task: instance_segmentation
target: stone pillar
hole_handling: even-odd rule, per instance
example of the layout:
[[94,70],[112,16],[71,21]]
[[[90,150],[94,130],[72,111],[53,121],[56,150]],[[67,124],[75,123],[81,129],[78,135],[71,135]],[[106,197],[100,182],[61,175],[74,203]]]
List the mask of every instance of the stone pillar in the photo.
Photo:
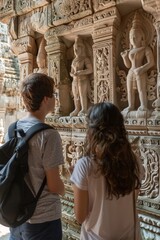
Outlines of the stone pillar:
[[159,170],[160,161],[159,157],[160,155],[159,146],[160,144],[159,139],[160,105],[160,2],[153,0],[147,1],[149,0],[143,0],[142,5],[145,11],[151,13],[155,20],[155,26],[157,34],[157,98],[152,105],[155,109],[155,110],[152,114],[154,117],[153,121],[149,119],[147,122],[148,132],[149,136],[145,137],[141,137],[140,145],[139,147],[145,170],[145,179],[143,182],[138,201],[139,216],[143,238],[147,240],[152,239],[150,240],[160,239],[160,223],[159,219],[160,213],[160,168]]
[[17,55],[20,62],[20,80],[24,79],[27,75],[33,72],[35,60],[35,52],[37,48],[34,38],[30,36],[27,36],[20,38],[16,40],[13,40],[11,44],[12,49],[16,55]]
[[27,53],[22,53],[18,55],[18,58],[20,62],[20,80],[22,80],[28,75],[33,72],[33,61],[34,57],[31,53],[25,52]]
[[160,2],[158,1],[152,0],[150,1],[146,0],[142,0],[142,3],[144,10],[152,14],[154,17],[156,21],[155,24],[156,31],[157,33],[157,99],[154,101],[152,106],[156,109],[155,110],[152,115],[156,116],[155,117],[155,119],[160,119]]
[[57,91],[57,96],[55,108],[54,113],[57,116],[67,116],[72,111],[71,106],[72,108],[71,94],[70,96],[71,88],[71,82],[66,64],[66,60],[65,56],[66,48],[65,44],[61,42],[57,36],[56,37],[55,30],[52,28],[45,33],[45,38],[47,42],[46,50],[48,58],[48,74],[54,79],[55,89],[56,93]]
[[119,13],[116,7],[112,7],[99,12],[95,13],[93,17],[94,21],[94,26],[93,39],[94,43],[93,47],[94,65],[94,74],[95,72],[94,81],[95,79],[94,88],[94,101],[95,103],[99,102],[108,101],[112,102],[116,104],[116,100],[115,79],[115,70],[116,66],[115,55],[116,43],[115,39],[117,31],[117,27],[120,21]]
[[[35,53],[37,49],[37,47],[34,38],[30,36],[26,36],[16,40],[12,40],[11,45],[11,47],[13,51],[17,56],[19,60],[20,72],[20,81],[21,81],[28,75],[33,72],[34,67],[35,63],[36,54]],[[16,114],[18,119],[24,116],[24,113],[22,103],[20,96],[18,96],[18,102],[19,108]]]
[[158,20],[155,25],[156,30],[157,34],[157,99],[153,102],[152,106],[155,108],[155,112],[154,110],[153,114],[155,117],[155,119],[160,119],[160,20]]

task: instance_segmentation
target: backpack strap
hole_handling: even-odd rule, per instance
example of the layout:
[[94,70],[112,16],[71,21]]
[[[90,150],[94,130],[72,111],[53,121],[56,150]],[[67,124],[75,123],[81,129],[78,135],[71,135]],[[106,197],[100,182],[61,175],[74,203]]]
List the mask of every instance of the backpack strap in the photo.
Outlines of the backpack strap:
[[37,202],[43,190],[46,183],[46,176],[45,176],[41,186],[40,187],[37,194],[35,198],[36,199],[36,203]]
[[[34,125],[30,128],[29,129],[26,133],[25,138],[24,136],[25,141],[29,141],[32,137],[32,136],[40,131],[48,129],[54,129],[53,127],[47,124],[43,123],[36,123],[38,124]],[[36,196],[36,202],[37,202],[43,190],[46,183],[46,175],[40,187]]]
[[24,132],[22,129],[17,129],[17,123],[18,121],[11,123],[8,129],[8,135],[9,139],[16,137],[17,137],[17,132],[19,132],[22,138],[23,136],[27,142],[31,137],[32,139],[32,136],[40,131],[47,129],[54,129],[53,127],[47,124],[43,123],[38,123],[34,125],[25,133]]
[[29,128],[27,132],[25,134],[24,139],[25,141],[29,141],[33,136],[35,134],[39,132],[40,131],[48,129],[54,129],[53,127],[47,124],[43,123],[38,123]]
[[[29,141],[32,137],[32,136],[40,131],[48,129],[54,129],[53,127],[47,124],[43,123],[38,123],[34,125],[30,128],[29,129],[26,133],[24,137],[25,142],[26,141]],[[36,202],[37,202],[43,190],[46,183],[46,175],[43,181],[41,186],[40,187],[36,196]]]

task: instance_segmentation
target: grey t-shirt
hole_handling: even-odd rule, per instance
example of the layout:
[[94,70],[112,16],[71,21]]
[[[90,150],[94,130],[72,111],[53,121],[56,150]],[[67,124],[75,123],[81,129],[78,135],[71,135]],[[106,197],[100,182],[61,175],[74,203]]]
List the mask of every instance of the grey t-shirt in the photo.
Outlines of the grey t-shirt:
[[[64,163],[61,140],[60,136],[57,130],[53,129],[47,129],[35,134],[29,142],[29,153],[28,157],[29,173],[27,177],[26,175],[26,180],[32,189],[34,193],[37,193],[42,183],[45,176],[45,170],[53,168],[60,165]],[[54,194],[50,192],[46,184],[42,193],[38,201],[34,214],[28,222],[33,223],[40,223],[55,220],[61,218],[61,205],[60,198],[58,194]],[[27,117],[18,121],[17,128],[21,128],[26,132],[29,128],[39,122],[39,120],[33,117]]]

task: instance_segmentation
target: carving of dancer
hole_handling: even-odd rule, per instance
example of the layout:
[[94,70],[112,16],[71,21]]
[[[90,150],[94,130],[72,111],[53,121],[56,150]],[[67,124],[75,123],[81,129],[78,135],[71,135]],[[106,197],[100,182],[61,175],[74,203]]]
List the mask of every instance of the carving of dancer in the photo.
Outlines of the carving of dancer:
[[138,13],[136,13],[133,20],[132,27],[129,34],[129,38],[131,47],[130,49],[123,52],[121,53],[125,66],[130,69],[129,70],[127,77],[127,85],[128,103],[128,107],[123,110],[128,112],[135,109],[136,108],[135,103],[135,90],[138,90],[140,105],[138,109],[140,111],[146,111],[147,109],[147,72],[154,64],[154,59],[152,51],[150,47],[145,45],[145,35],[143,30],[142,29],[141,24],[138,18]]
[[72,62],[70,75],[73,77],[72,86],[72,90],[74,99],[74,103],[75,107],[74,111],[70,113],[70,116],[82,116],[86,114],[88,107],[88,97],[89,83],[90,85],[89,78],[89,73],[90,75],[93,71],[92,66],[90,59],[86,56],[85,50],[85,46],[83,41],[78,35],[75,41],[74,48],[75,57]]

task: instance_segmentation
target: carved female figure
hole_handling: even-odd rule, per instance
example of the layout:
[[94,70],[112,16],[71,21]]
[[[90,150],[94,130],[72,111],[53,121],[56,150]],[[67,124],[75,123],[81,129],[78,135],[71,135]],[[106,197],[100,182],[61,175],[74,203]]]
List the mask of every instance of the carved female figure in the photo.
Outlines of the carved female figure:
[[73,77],[72,86],[72,90],[74,99],[74,103],[75,107],[74,111],[70,113],[70,116],[82,116],[86,114],[88,106],[88,99],[89,83],[90,85],[89,78],[89,74],[93,73],[92,66],[92,65],[89,58],[86,56],[85,51],[85,46],[83,40],[78,36],[75,41],[74,48],[75,57],[72,62],[70,75]]
[[152,51],[150,47],[145,45],[145,36],[144,32],[141,27],[139,22],[137,12],[134,17],[132,27],[129,34],[129,38],[131,47],[130,49],[123,52],[121,53],[125,66],[130,69],[129,70],[127,77],[127,85],[128,103],[128,107],[123,110],[128,112],[135,109],[135,90],[138,90],[139,97],[140,103],[140,107],[137,109],[140,111],[146,111],[147,109],[147,72],[154,64],[154,59]]
[[47,64],[47,55],[45,49],[46,43],[44,37],[41,39],[40,40],[39,47],[37,56],[36,60],[38,68],[33,70],[35,71],[34,72],[42,73],[46,74],[48,73]]

